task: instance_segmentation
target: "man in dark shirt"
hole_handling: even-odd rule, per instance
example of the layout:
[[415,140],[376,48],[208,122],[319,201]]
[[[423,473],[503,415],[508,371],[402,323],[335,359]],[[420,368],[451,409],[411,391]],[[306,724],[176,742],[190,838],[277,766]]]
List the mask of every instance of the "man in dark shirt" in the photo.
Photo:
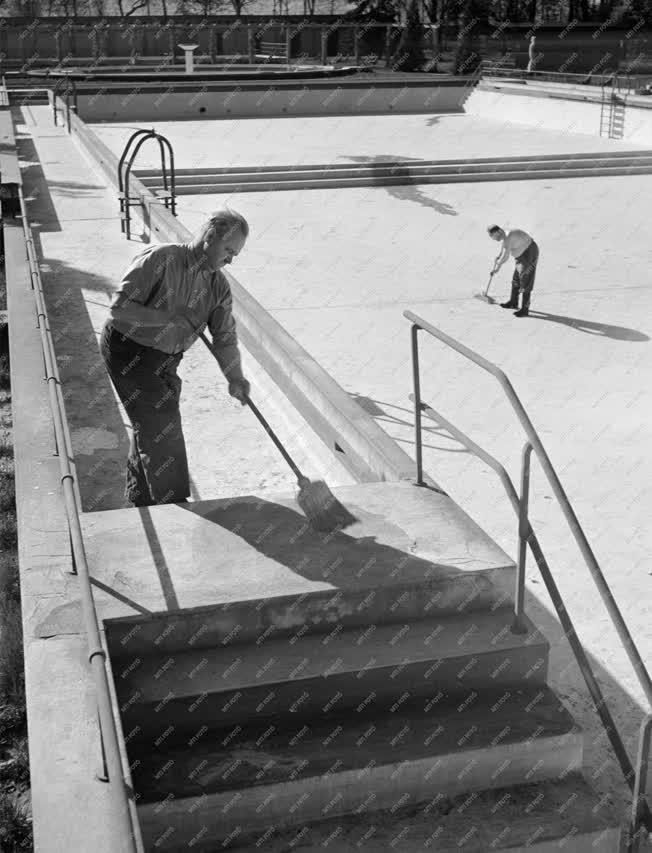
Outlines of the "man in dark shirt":
[[126,497],[135,506],[185,502],[190,494],[188,466],[179,408],[181,383],[176,371],[184,353],[196,340],[199,332],[208,326],[219,365],[229,384],[229,393],[244,406],[250,387],[242,372],[229,284],[221,269],[238,255],[244,246],[249,230],[246,220],[234,211],[224,209],[212,215],[189,244],[166,244],[149,247],[135,257],[111,303],[111,314],[103,327],[100,349],[110,377],[133,427],[130,451],[127,462]]

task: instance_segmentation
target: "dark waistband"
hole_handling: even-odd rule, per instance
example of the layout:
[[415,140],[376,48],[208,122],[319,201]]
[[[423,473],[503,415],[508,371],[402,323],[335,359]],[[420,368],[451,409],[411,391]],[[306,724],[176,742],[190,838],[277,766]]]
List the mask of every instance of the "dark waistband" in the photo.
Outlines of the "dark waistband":
[[149,350],[160,356],[168,358],[177,358],[180,360],[184,354],[183,350],[174,353],[170,353],[141,343],[126,335],[114,326],[112,320],[108,319],[105,323],[103,329],[103,333],[112,334],[120,337],[123,342],[134,347]]
[[536,241],[532,240],[532,241],[525,250],[521,254],[514,259],[519,260],[529,253],[531,250],[536,249],[538,252],[538,246]]

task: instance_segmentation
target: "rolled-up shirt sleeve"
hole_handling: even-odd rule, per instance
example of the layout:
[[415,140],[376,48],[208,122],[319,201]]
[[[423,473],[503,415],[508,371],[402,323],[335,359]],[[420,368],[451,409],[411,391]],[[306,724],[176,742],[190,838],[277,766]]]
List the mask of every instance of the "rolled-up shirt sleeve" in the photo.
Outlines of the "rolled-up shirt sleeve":
[[219,303],[209,316],[208,327],[212,338],[213,348],[223,374],[229,381],[243,377],[236,328],[236,323],[232,313],[232,296],[229,284],[222,275]]

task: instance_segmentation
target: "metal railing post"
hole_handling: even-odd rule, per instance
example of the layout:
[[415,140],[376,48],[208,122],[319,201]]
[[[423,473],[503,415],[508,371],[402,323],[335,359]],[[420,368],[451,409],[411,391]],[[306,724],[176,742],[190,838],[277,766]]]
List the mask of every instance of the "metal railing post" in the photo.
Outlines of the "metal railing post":
[[649,714],[641,723],[636,768],[636,772],[633,792],[631,822],[629,832],[627,853],[638,853],[642,836],[646,831],[642,825],[646,808],[646,796],[648,767],[652,734],[652,714]]
[[247,35],[248,57],[249,64],[255,64],[255,47],[253,31],[252,24],[247,22]]
[[416,484],[423,485],[422,439],[421,424],[421,403],[418,346],[418,334],[419,328],[415,323],[411,330],[412,357],[413,375],[414,400],[415,422],[415,436],[416,458],[417,471]]
[[291,65],[292,55],[292,34],[291,25],[288,23],[285,28],[285,57],[286,63],[289,67]]
[[518,536],[518,557],[516,577],[515,604],[514,619],[511,628],[512,633],[520,634],[528,632],[524,620],[524,593],[528,538],[530,533],[530,527],[528,518],[529,490],[532,446],[529,441],[524,444],[522,453],[521,484],[519,503]]
[[97,775],[98,780],[107,783],[110,781],[109,776],[106,753],[102,728],[99,706],[98,706],[97,711],[98,729],[99,733],[100,751],[100,763]]

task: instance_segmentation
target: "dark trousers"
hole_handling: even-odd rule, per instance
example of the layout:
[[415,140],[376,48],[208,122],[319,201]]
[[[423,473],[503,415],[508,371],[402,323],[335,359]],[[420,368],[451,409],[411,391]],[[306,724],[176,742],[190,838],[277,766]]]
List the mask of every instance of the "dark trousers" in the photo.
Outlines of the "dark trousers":
[[100,350],[112,382],[130,420],[133,428],[127,467],[125,492],[127,499],[137,506],[181,502],[190,495],[187,458],[179,408],[179,402],[182,383],[176,372],[183,353],[171,355],[149,347],[145,347],[122,335],[107,320],[102,331]]
[[514,307],[518,307],[518,298],[519,290],[522,294],[522,308],[528,310],[530,305],[531,293],[534,285],[536,270],[539,254],[539,248],[534,240],[516,260],[516,264],[512,280],[512,287],[510,301]]

